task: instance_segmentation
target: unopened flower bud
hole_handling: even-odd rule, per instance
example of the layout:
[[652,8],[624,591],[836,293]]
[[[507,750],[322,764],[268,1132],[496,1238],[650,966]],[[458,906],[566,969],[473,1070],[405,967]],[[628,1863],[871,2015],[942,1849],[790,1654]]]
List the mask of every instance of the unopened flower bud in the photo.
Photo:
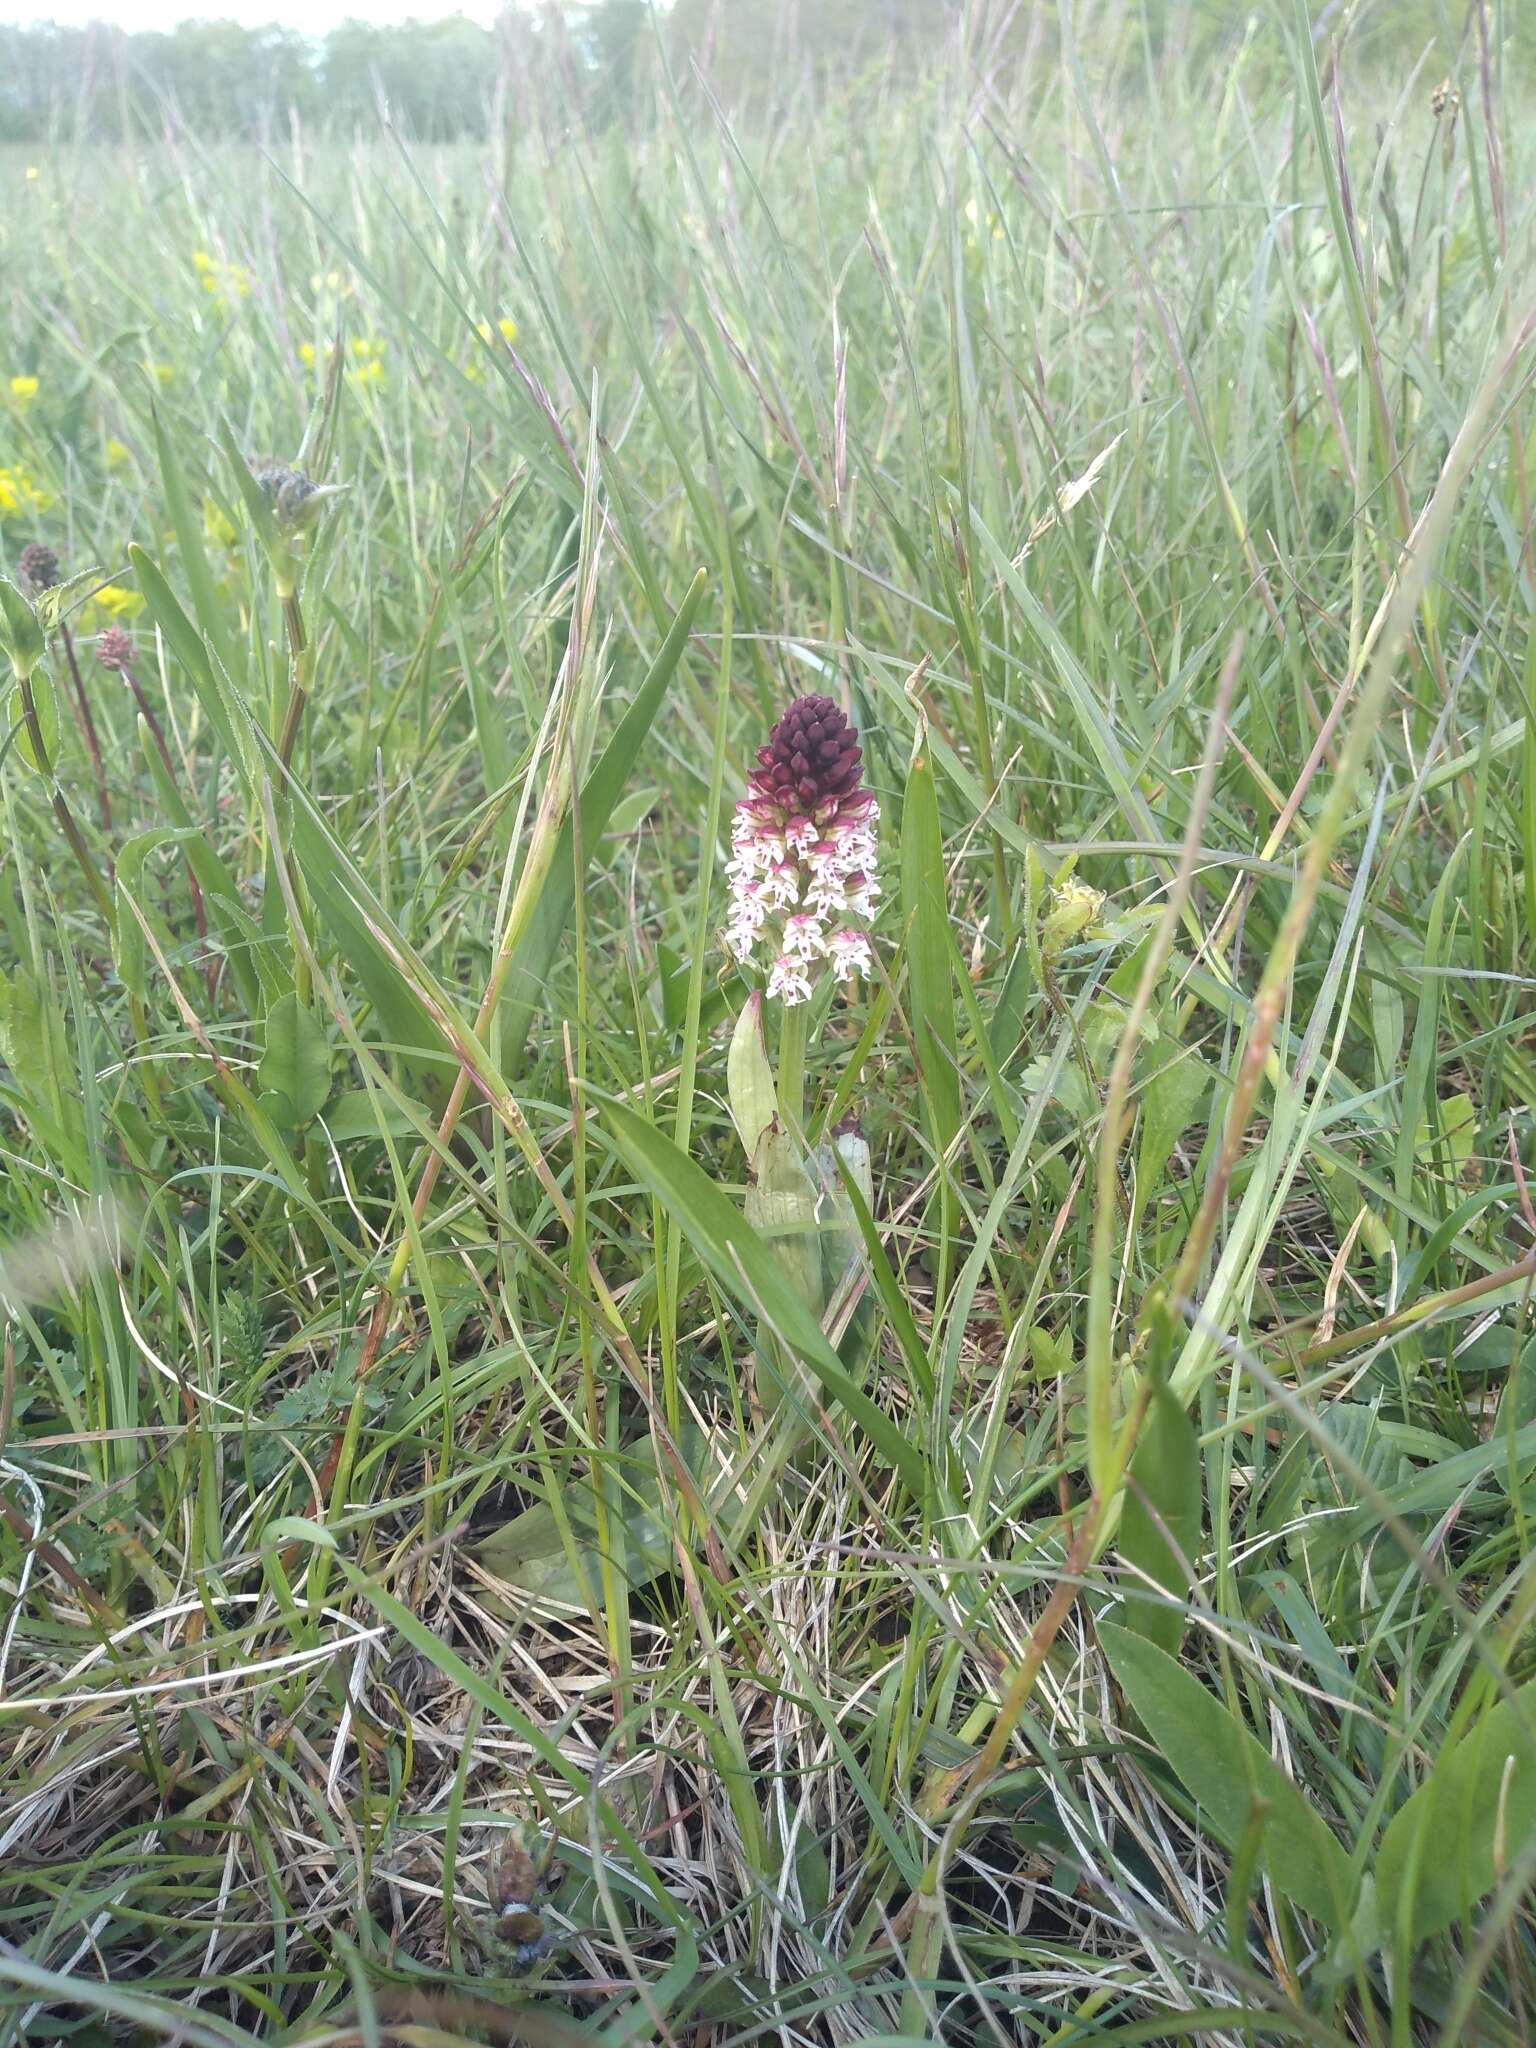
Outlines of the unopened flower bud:
[[28,586],[35,593],[51,588],[60,581],[60,566],[55,551],[43,543],[33,542],[23,548],[19,557],[19,568]]
[[106,628],[97,636],[96,657],[101,666],[110,671],[120,673],[134,662],[135,650],[132,638],[125,629],[115,625]]
[[345,491],[349,485],[317,484],[301,470],[279,464],[258,462],[252,464],[252,474],[279,528],[291,534],[303,531],[312,524],[327,501]]

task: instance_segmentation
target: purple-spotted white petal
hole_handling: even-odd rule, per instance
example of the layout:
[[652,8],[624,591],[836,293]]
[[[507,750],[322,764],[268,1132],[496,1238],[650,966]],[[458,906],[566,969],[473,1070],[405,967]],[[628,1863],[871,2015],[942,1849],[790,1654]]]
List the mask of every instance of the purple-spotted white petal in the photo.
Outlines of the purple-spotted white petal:
[[774,964],[769,977],[768,996],[782,999],[789,1007],[810,1000],[813,992],[812,985],[802,961],[782,955]]
[[836,980],[845,981],[857,977],[869,977],[873,971],[873,957],[869,937],[862,931],[850,927],[835,932],[828,943],[827,950]]

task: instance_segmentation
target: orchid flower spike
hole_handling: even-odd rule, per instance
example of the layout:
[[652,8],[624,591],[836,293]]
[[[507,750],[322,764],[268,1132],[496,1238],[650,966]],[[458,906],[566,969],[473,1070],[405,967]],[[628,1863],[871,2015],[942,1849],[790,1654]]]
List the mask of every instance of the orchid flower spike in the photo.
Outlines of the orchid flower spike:
[[769,958],[768,995],[791,1005],[809,1000],[825,968],[841,981],[873,973],[873,953],[864,926],[876,913],[879,891],[875,874],[878,803],[864,783],[862,749],[849,720],[831,698],[811,694],[795,700],[774,727],[758,758],[732,822],[731,917],[724,937],[734,956],[746,963],[762,942]]

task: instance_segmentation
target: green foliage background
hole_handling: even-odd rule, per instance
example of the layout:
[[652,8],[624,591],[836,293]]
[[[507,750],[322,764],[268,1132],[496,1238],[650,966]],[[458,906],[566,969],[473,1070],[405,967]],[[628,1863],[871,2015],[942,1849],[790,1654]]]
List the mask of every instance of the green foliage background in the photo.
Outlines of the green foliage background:
[[[1536,1467],[1532,934],[1536,928],[1532,140],[1523,22],[1500,10],[992,10],[900,21],[841,9],[703,19],[681,0],[655,33],[610,8],[470,46],[348,33],[352,87],[290,50],[303,119],[277,121],[280,89],[156,47],[47,83],[47,124],[0,152],[0,572],[46,543],[70,582],[38,621],[8,598],[7,639],[46,634],[46,658],[8,700],[0,796],[0,2041],[1021,2041],[1520,2042],[1536,1997],[1531,1476]],[[874,1199],[837,1211],[855,1278],[821,1321],[748,1208],[725,1050],[749,987],[719,947],[730,806],[777,710],[810,687],[847,703],[882,807],[881,974],[811,1017],[809,1135],[861,1116]],[[342,489],[296,537],[273,511],[305,500],[288,466]],[[498,1907],[531,1891],[549,1939],[513,1940]]]

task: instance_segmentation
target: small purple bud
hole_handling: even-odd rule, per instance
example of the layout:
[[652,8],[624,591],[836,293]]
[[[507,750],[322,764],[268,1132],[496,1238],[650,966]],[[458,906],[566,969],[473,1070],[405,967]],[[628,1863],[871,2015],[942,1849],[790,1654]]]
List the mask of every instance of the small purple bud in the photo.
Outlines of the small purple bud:
[[135,650],[132,638],[123,628],[113,625],[102,630],[96,641],[96,656],[100,665],[107,670],[120,673],[134,662]]

